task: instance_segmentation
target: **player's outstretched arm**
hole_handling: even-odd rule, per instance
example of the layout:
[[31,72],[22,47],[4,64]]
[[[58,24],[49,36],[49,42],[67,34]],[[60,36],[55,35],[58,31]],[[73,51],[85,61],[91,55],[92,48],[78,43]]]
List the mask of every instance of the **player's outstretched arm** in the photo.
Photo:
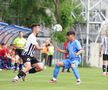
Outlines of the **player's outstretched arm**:
[[42,47],[37,44],[35,46],[36,48],[34,49],[38,50],[42,50],[44,48]]
[[65,50],[63,50],[58,47],[56,47],[56,49],[58,52],[65,53],[69,53]]

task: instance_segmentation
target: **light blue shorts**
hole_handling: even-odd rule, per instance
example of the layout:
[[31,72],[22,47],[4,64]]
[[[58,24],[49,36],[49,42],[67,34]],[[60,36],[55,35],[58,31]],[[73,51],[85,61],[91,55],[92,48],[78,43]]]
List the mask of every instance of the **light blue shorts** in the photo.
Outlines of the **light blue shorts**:
[[77,59],[72,60],[68,59],[62,60],[63,64],[64,62],[64,67],[66,68],[70,68],[71,66],[71,64],[75,64],[76,67],[78,67],[78,66],[81,62],[81,60],[79,58]]

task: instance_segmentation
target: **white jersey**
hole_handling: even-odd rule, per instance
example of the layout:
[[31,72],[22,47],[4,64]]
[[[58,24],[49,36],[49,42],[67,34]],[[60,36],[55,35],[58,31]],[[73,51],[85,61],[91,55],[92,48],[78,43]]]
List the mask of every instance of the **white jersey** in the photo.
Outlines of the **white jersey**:
[[102,48],[103,46],[103,54],[108,54],[108,37],[104,37],[102,40],[101,45]]
[[37,43],[38,45],[36,38],[36,37],[33,33],[29,35],[25,46],[24,48],[24,52],[23,50],[22,55],[27,55],[33,57],[35,51],[35,47]]

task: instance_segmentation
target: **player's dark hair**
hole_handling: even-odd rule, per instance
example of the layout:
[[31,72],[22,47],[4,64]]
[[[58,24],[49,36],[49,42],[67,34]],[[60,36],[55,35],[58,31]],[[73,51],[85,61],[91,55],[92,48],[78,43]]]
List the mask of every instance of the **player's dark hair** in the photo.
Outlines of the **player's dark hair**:
[[32,30],[34,27],[40,26],[40,24],[32,24],[31,27]]
[[68,31],[66,35],[68,36],[71,35],[75,35],[75,31]]

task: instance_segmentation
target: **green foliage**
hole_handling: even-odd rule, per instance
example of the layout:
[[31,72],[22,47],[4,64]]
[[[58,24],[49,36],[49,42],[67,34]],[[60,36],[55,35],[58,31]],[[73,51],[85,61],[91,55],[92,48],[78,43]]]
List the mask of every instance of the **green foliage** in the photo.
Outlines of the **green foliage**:
[[60,42],[66,42],[64,41],[68,38],[66,38],[66,33],[68,29],[63,29],[63,31],[61,32],[55,32],[53,36],[55,41],[62,43]]
[[[74,24],[78,23],[83,21],[83,19],[81,15],[80,16],[81,11],[81,7],[79,8],[80,7],[76,8],[75,7],[78,3],[78,1],[76,0],[77,1],[73,0],[60,0],[59,7],[59,12],[60,22],[57,23],[60,23],[62,25],[63,29],[63,31],[59,33],[58,32],[54,34],[54,39],[55,37],[56,41],[60,42],[64,42],[66,39],[66,33],[69,29],[70,27],[74,26]],[[71,15],[72,12],[75,14],[76,18],[72,17],[72,13]]]
[[[74,7],[78,4],[78,0],[0,0],[0,18],[1,16],[3,21],[11,24],[15,24],[23,26],[27,26],[27,27],[31,26],[32,23],[39,23],[45,25],[47,27],[51,27],[55,22],[61,24],[63,28],[63,31],[59,33],[58,32],[54,34],[54,37],[56,41],[60,42],[64,42],[66,38],[64,36],[66,35],[66,31],[68,31],[68,28],[72,27],[75,23],[78,23],[83,22],[83,19],[81,15],[80,14],[81,10],[81,6],[80,8],[76,8]],[[75,14],[76,18],[73,18],[71,14],[72,11]],[[3,3],[7,3],[6,5]]]
[[0,0],[0,18],[3,20],[8,17],[9,14],[8,13],[9,4],[7,4],[11,1],[9,0]]
[[80,23],[84,23],[84,20],[81,14],[81,7],[76,7],[78,8],[73,8],[72,11],[72,13],[76,16],[71,18],[75,19],[74,20],[74,22],[72,23],[76,24]]
[[3,19],[4,21],[9,23],[10,21],[11,25],[13,23],[19,25],[29,26],[33,23],[41,23],[41,24],[45,23],[46,26],[50,26],[52,23],[52,17],[47,15],[48,14],[44,11],[48,8],[54,7],[53,6],[51,0],[11,0],[11,2],[7,4],[9,4],[9,6],[7,12],[5,12],[4,16],[0,14],[1,17],[5,17]]
[[[73,8],[74,8],[76,4],[72,4],[76,2],[72,0],[71,0],[0,0],[0,15],[6,23],[7,21],[9,22],[20,25],[28,26],[32,23],[36,22],[37,23],[43,23],[41,24],[45,23],[46,26],[50,26],[55,23],[53,21],[53,20],[55,16],[57,23],[58,23],[62,24],[63,28],[66,28],[72,25],[73,22],[74,24],[74,20],[72,19],[71,12]],[[49,9],[51,12],[51,16],[48,16],[46,12],[44,11],[47,9]],[[79,15],[80,10],[76,9],[75,10],[77,15]],[[59,15],[58,16],[56,15],[57,13],[54,13],[57,11],[58,13]],[[59,22],[57,21],[58,19],[59,17]],[[6,6],[5,4],[6,2]]]
[[64,28],[70,27],[74,21],[71,14],[72,10],[73,7],[71,2],[67,0],[64,0],[64,2],[61,2],[60,7],[60,13],[61,11],[60,16],[61,20],[61,24],[63,27]]

